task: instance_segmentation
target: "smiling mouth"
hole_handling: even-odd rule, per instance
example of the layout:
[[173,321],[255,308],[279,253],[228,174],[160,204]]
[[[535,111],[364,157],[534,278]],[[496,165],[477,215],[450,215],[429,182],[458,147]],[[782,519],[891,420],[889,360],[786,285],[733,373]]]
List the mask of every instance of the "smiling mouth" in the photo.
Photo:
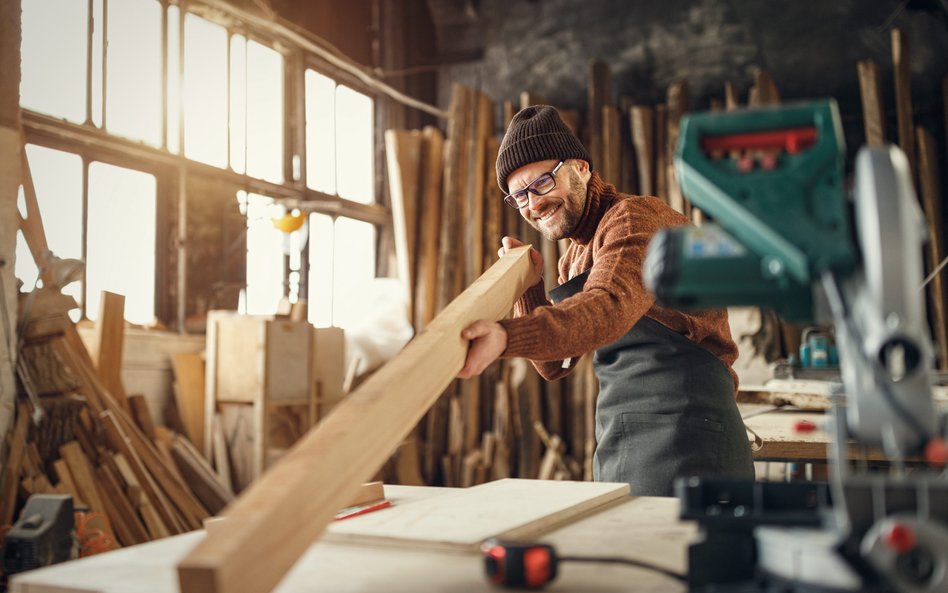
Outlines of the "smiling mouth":
[[539,223],[544,223],[548,221],[560,210],[561,206],[558,205],[547,211],[544,215],[536,218]]

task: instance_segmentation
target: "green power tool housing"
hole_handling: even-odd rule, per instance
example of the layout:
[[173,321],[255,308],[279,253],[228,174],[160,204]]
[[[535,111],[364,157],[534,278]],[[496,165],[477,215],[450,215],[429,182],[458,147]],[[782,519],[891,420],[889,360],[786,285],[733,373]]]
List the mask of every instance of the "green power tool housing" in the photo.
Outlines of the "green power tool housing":
[[677,175],[684,195],[715,222],[696,227],[680,227],[660,231],[650,244],[644,270],[645,283],[663,305],[684,309],[703,309],[739,305],[769,306],[791,322],[813,322],[813,286],[827,268],[844,277],[854,269],[856,258],[846,196],[843,186],[845,149],[836,101],[830,100],[730,112],[701,113],[683,117],[675,158]]

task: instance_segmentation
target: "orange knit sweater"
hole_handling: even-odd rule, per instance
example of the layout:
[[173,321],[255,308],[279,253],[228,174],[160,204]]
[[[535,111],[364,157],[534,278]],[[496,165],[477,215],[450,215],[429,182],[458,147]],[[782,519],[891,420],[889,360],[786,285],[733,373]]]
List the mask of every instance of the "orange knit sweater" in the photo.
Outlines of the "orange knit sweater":
[[733,376],[736,388],[738,379],[731,366],[739,353],[731,337],[726,311],[718,310],[688,313],[658,306],[643,284],[642,270],[648,243],[655,232],[662,228],[687,224],[687,219],[657,198],[622,194],[593,172],[588,184],[586,204],[580,221],[570,237],[570,246],[559,262],[559,283],[564,282],[590,269],[590,273],[582,291],[554,306],[547,299],[541,282],[527,290],[515,306],[513,318],[500,321],[507,331],[508,341],[503,357],[520,357],[530,359],[543,377],[552,380],[569,374],[580,356],[617,340],[626,333],[645,315],[705,348],[722,360]]

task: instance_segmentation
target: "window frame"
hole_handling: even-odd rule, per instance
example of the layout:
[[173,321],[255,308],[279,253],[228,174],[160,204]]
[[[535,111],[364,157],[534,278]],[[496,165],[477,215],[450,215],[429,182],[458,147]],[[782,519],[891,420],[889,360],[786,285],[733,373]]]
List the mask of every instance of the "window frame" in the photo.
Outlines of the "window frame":
[[[107,71],[102,72],[101,127],[92,122],[92,60],[107,61],[107,47],[102,47],[102,55],[93,55],[93,15],[90,10],[87,32],[86,122],[78,124],[22,108],[25,142],[80,155],[83,163],[83,253],[86,247],[88,192],[88,166],[94,160],[151,174],[156,177],[156,252],[155,315],[158,320],[185,332],[187,278],[185,264],[187,240],[183,233],[188,179],[194,174],[291,204],[305,204],[307,212],[327,214],[334,218],[344,216],[376,225],[376,264],[381,241],[391,223],[390,210],[384,203],[382,136],[380,117],[381,94],[307,50],[304,45],[259,22],[242,21],[238,11],[221,10],[220,5],[194,0],[185,4],[168,0],[158,0],[161,7],[161,143],[156,147],[109,133],[105,128],[108,98],[106,84]],[[236,33],[283,54],[283,159],[284,181],[280,184],[255,178],[231,170],[229,131],[227,167],[219,168],[184,157],[183,111],[181,107],[184,25],[188,13],[223,26],[227,31],[228,77],[228,122],[230,118],[230,40]],[[305,72],[309,67],[373,99],[374,158],[374,204],[362,204],[330,194],[309,189],[306,185],[305,136]],[[177,64],[169,63],[169,10],[173,5],[179,9]],[[178,76],[177,122],[168,120],[173,113],[169,91],[169,76]],[[308,278],[308,258],[304,252],[300,271],[302,283]],[[177,153],[168,149],[171,134],[178,134]],[[289,273],[288,263],[284,263],[284,286]],[[108,0],[103,0],[103,12],[108,10]]]

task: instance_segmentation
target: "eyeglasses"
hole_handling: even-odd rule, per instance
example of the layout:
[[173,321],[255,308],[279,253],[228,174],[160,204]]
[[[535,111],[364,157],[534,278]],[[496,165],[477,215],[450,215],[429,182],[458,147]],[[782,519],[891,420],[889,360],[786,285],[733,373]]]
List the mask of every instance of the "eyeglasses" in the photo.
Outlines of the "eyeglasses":
[[544,173],[535,179],[525,187],[504,197],[504,200],[507,205],[518,210],[524,207],[528,204],[530,193],[539,196],[545,195],[554,189],[556,185],[555,177],[558,171],[565,162],[561,160],[552,171]]

